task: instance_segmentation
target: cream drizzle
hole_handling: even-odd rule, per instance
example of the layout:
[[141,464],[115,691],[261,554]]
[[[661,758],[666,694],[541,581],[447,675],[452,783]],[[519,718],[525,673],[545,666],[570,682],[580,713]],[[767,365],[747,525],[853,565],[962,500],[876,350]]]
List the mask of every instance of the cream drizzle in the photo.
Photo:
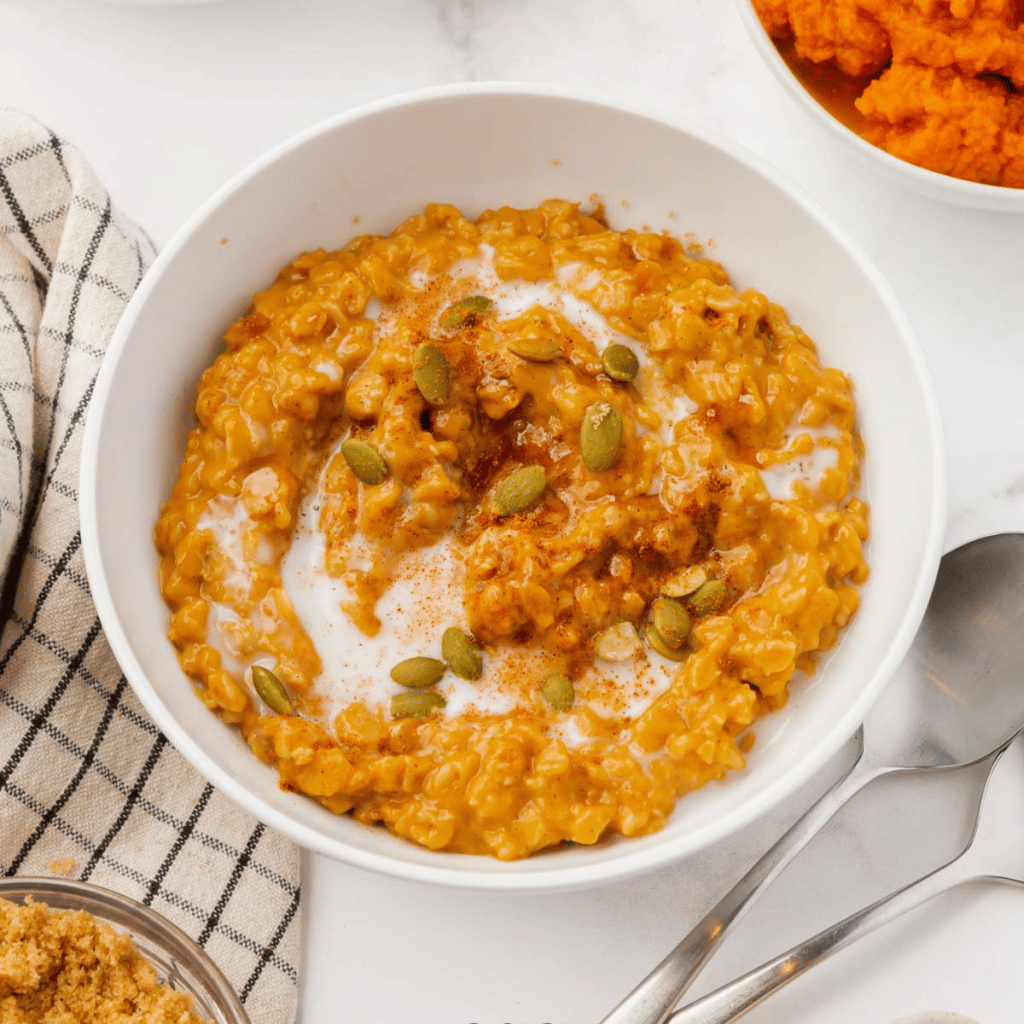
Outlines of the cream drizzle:
[[[354,599],[343,579],[329,577],[325,563],[325,539],[319,528],[319,512],[323,499],[322,478],[302,502],[290,545],[280,564],[281,581],[324,666],[315,686],[323,704],[325,725],[355,700],[375,708],[403,690],[389,678],[390,667],[414,654],[440,658],[441,632],[451,624],[468,628],[463,604],[464,564],[452,537],[446,535],[430,547],[403,552],[394,571],[394,582],[376,604],[382,627],[374,638],[361,633],[341,606]],[[494,268],[494,248],[481,244],[476,258],[457,261],[445,275],[470,284],[473,292],[491,297],[498,320],[513,318],[538,305],[559,313],[600,351],[612,343],[630,347],[643,367],[649,362],[641,344],[613,327],[593,305],[570,290],[590,291],[600,283],[600,272],[572,262],[557,266],[553,282],[501,281]],[[487,653],[482,679],[470,682],[448,673],[436,689],[447,699],[443,715],[499,715],[535,702],[537,681],[553,670],[551,656],[541,651],[503,645]],[[599,713],[634,719],[670,686],[679,666],[651,651],[648,658],[624,663],[596,662],[576,683],[577,693]],[[242,537],[253,525],[241,500],[218,498],[212,501],[196,527],[209,530],[231,566],[225,584],[247,594],[250,583]],[[790,499],[794,480],[819,478],[837,454],[827,443],[816,444],[814,452],[760,471],[773,498]],[[646,397],[663,420],[657,435],[663,446],[673,443],[673,425],[697,411],[697,404],[680,392],[672,393],[659,382]],[[229,634],[238,617],[229,606],[214,603],[208,626],[209,642],[221,652],[224,666],[240,677],[249,675]],[[582,715],[557,715],[548,732],[575,748],[588,741]],[[386,306],[372,298],[364,314],[382,335],[394,329],[402,305]],[[371,560],[367,543],[356,539],[348,550],[349,569],[367,569]],[[414,272],[409,279],[415,288],[424,289],[433,278],[424,272]],[[313,367],[332,376],[333,364]],[[815,435],[816,442],[830,435],[824,429]],[[660,491],[660,479],[654,480],[652,494]],[[793,428],[792,438],[805,430]]]

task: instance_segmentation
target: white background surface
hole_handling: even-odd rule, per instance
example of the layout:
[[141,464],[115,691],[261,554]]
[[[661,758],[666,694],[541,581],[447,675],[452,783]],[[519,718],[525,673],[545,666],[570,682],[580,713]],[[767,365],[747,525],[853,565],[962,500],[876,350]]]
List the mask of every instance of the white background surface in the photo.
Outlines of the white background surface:
[[[31,112],[85,151],[118,202],[162,244],[203,199],[263,150],[328,115],[409,88],[472,79],[549,81],[589,88],[663,117],[714,127],[776,163],[842,221],[879,264],[905,305],[930,357],[948,435],[951,510],[947,546],[999,529],[1024,529],[1024,328],[1021,324],[1024,218],[942,206],[877,177],[796,108],[762,66],[729,0],[237,0],[192,7],[109,6],[78,0],[0,0],[0,102]],[[459,894],[391,881],[310,856],[305,862],[305,951],[300,1020],[380,1024],[594,1024],[643,976],[816,794],[808,789],[755,828],[710,853],[633,882],[559,897]],[[1020,1024],[1024,890],[974,885],[897,922],[805,977],[747,1018],[756,1024],[881,1024],[924,1010],[956,1011],[988,1024]],[[976,773],[878,783],[854,802],[794,865],[728,941],[693,991],[705,991],[951,855],[965,839],[979,780]]]

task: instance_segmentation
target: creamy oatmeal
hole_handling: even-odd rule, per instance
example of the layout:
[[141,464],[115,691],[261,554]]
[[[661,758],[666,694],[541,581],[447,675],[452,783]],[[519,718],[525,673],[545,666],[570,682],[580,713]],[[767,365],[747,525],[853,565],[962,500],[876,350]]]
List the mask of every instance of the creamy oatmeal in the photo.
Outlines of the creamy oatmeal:
[[180,476],[156,527],[163,593],[172,611],[169,635],[202,700],[242,732],[257,755],[279,770],[283,785],[427,846],[513,859],[565,840],[590,844],[612,831],[638,836],[660,828],[678,797],[743,765],[755,718],[784,705],[794,673],[810,673],[857,608],[868,508],[858,495],[861,454],[851,382],[841,371],[820,366],[812,341],[762,294],[734,289],[722,267],[667,234],[612,231],[601,214],[553,199],[530,211],[504,208],[471,221],[451,206],[431,205],[387,236],[360,236],[339,250],[301,254],[225,333],[225,350],[203,376]]

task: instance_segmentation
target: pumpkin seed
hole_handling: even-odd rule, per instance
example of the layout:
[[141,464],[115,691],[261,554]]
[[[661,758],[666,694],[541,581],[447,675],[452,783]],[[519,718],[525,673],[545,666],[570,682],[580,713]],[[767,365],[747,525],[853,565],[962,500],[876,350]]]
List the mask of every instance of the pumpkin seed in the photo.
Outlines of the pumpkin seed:
[[450,305],[441,315],[439,319],[440,326],[446,330],[458,330],[474,324],[488,312],[494,301],[482,295],[473,295],[462,299]]
[[652,606],[652,623],[658,634],[672,649],[679,649],[685,641],[690,631],[691,625],[690,616],[682,604],[669,598],[662,597],[655,600]]
[[341,453],[352,472],[359,480],[368,485],[377,485],[384,481],[389,474],[388,466],[378,451],[366,442],[355,440],[347,440],[341,446]]
[[251,675],[254,688],[261,699],[271,710],[280,715],[292,714],[292,703],[282,682],[273,672],[263,666],[253,665],[251,671]]
[[425,657],[414,657],[399,663],[391,669],[390,676],[397,683],[403,686],[417,689],[429,687],[437,683],[445,675],[446,667],[444,662],[436,659]]
[[676,598],[685,597],[691,594],[704,584],[708,579],[706,570],[702,566],[697,565],[688,567],[675,571],[666,578],[661,588],[661,593],[668,597]]
[[555,710],[562,711],[569,710],[574,702],[575,694],[572,682],[566,677],[558,673],[549,677],[540,688],[541,695]]
[[775,347],[775,341],[773,332],[770,324],[765,317],[761,317],[756,324],[756,328],[755,335],[761,339],[768,351],[772,351]]
[[412,362],[414,380],[422,396],[432,405],[443,405],[448,401],[450,392],[450,375],[448,362],[439,348],[432,344],[422,344],[415,351]]
[[618,455],[623,433],[623,422],[621,414],[605,401],[588,406],[583,418],[580,434],[580,446],[582,458],[587,468],[593,472],[603,472],[613,465]]
[[434,692],[414,691],[394,695],[391,699],[391,714],[393,718],[410,717],[427,717],[446,706],[446,701],[442,696]]
[[703,584],[688,599],[697,617],[703,617],[719,610],[724,601],[726,594],[726,586],[721,580],[709,580]]
[[443,633],[441,645],[442,657],[452,671],[461,678],[469,680],[479,679],[483,670],[483,658],[481,652],[467,633],[457,627],[450,627]]
[[634,627],[629,621],[623,621],[608,627],[595,635],[593,643],[596,656],[602,660],[613,662],[621,662],[630,660],[638,656],[643,649]]
[[602,355],[602,363],[606,374],[614,380],[627,383],[633,381],[639,371],[639,361],[636,355],[627,346],[620,344],[612,344],[605,349]]
[[650,622],[645,629],[645,637],[649,647],[665,658],[674,661],[681,661],[688,657],[689,649],[678,650],[671,648]]
[[526,337],[514,339],[505,344],[509,351],[527,361],[543,363],[553,361],[563,355],[563,348],[550,338],[542,337]]
[[525,511],[538,501],[546,486],[546,475],[543,467],[536,465],[517,468],[495,488],[492,505],[494,512],[499,516],[509,516]]

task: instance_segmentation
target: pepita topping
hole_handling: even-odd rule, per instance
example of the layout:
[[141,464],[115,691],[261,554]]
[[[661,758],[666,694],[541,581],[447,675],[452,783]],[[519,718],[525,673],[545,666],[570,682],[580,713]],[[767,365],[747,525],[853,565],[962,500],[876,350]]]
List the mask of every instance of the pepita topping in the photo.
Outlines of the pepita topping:
[[394,666],[390,673],[392,679],[400,685],[411,688],[424,688],[432,686],[439,682],[445,673],[446,667],[444,662],[428,657],[419,656],[407,659]]
[[439,323],[442,328],[451,331],[460,330],[475,325],[489,311],[493,304],[493,299],[480,295],[471,295],[451,304],[440,317]]
[[412,691],[394,695],[391,699],[390,706],[391,714],[393,718],[412,717],[428,717],[446,707],[446,701],[442,696],[436,693],[424,691]]
[[674,649],[680,648],[689,635],[691,627],[691,619],[684,606],[678,602],[669,598],[662,597],[655,600],[651,607],[651,616],[653,626],[668,646]]
[[608,403],[602,402],[588,407],[584,415],[580,433],[580,450],[583,462],[593,472],[603,472],[611,468],[617,458],[622,443],[623,431],[623,421],[619,412]]
[[564,354],[561,346],[550,338],[525,336],[514,338],[507,343],[507,350],[527,361],[541,363],[550,362],[560,357]]
[[357,440],[347,440],[341,446],[340,451],[342,456],[356,478],[368,485],[373,486],[380,484],[388,477],[389,471],[386,463],[378,451],[368,443]]
[[631,382],[635,379],[639,371],[640,366],[638,358],[632,350],[623,344],[610,344],[602,354],[602,364],[605,371],[613,380],[626,383]]
[[546,488],[546,475],[542,466],[535,465],[517,468],[499,484],[495,490],[493,500],[493,507],[495,514],[504,517],[518,514],[529,510],[540,498]]
[[483,671],[483,656],[480,650],[463,630],[457,627],[449,627],[442,636],[442,656],[448,667],[459,677],[468,680],[479,679]]
[[594,652],[598,659],[613,662],[620,662],[632,660],[642,653],[642,646],[634,626],[628,622],[621,622],[605,628],[594,637]]
[[292,704],[283,683],[271,670],[259,665],[254,665],[251,669],[251,675],[253,686],[262,701],[273,711],[277,714],[283,715],[292,714]]
[[544,699],[557,711],[568,711],[573,705],[575,698],[575,692],[572,682],[565,676],[556,674],[551,676],[541,685],[540,692]]
[[708,578],[706,570],[702,566],[698,565],[681,568],[671,573],[662,583],[661,592],[664,596],[675,598],[687,597],[692,594],[706,582]]
[[443,405],[448,401],[450,389],[450,375],[447,360],[439,348],[432,344],[422,344],[417,348],[412,361],[414,380],[422,396],[432,405]]
[[701,617],[718,612],[723,608],[727,594],[727,589],[725,583],[719,580],[708,580],[697,588],[687,599],[696,616]]
[[661,656],[672,661],[685,661],[688,654],[687,650],[676,649],[669,644],[656,628],[652,622],[645,627],[645,638],[649,646]]

